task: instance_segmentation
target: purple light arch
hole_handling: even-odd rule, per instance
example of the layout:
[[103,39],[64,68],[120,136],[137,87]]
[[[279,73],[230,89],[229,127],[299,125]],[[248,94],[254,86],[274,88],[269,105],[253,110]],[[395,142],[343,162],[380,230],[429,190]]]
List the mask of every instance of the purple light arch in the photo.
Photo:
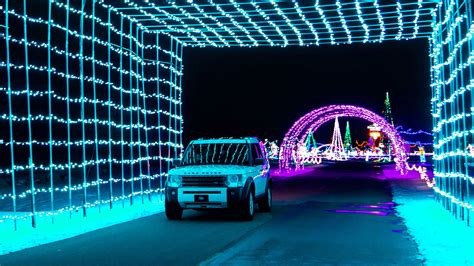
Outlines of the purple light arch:
[[280,170],[290,170],[291,168],[292,151],[295,149],[298,142],[305,139],[310,131],[314,132],[323,124],[338,117],[351,117],[360,118],[376,124],[380,126],[383,133],[390,139],[394,149],[395,160],[397,165],[397,169],[403,174],[407,173],[406,165],[407,157],[404,148],[404,142],[397,130],[382,117],[371,111],[361,107],[348,105],[330,105],[311,111],[296,121],[286,134],[281,145],[279,165]]

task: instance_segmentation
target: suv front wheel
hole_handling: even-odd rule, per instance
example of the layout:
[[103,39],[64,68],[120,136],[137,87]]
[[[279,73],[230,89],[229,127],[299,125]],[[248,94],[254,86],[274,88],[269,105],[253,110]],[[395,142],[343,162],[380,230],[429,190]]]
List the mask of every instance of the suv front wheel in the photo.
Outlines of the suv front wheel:
[[254,195],[253,191],[250,190],[246,198],[243,203],[241,211],[241,218],[244,220],[250,221],[253,220],[254,214]]
[[177,203],[173,203],[168,201],[165,201],[165,209],[166,217],[170,220],[178,220],[182,218],[183,210]]
[[265,196],[259,201],[259,210],[263,212],[270,212],[272,207],[272,193],[271,186],[269,185],[266,190]]

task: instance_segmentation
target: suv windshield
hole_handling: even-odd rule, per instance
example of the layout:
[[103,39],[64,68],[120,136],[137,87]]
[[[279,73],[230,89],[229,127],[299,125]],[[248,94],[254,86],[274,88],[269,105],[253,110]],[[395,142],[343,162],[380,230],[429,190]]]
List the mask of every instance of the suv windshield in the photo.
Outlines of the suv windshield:
[[182,165],[194,165],[211,164],[244,165],[249,165],[249,153],[248,144],[244,143],[211,143],[209,144],[193,144],[189,146],[186,150],[183,158]]

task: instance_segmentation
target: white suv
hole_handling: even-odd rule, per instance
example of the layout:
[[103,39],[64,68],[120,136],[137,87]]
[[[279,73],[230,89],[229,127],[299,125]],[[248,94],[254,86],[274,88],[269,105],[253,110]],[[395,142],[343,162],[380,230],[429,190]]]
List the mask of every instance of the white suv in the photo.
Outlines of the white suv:
[[270,167],[263,144],[256,138],[243,138],[239,139],[202,139],[192,141],[185,150],[182,161],[175,162],[177,167],[170,170],[166,185],[165,209],[167,218],[171,220],[181,219],[184,209],[201,209],[230,208],[238,212],[241,218],[245,220],[252,220],[254,215],[254,204],[258,202],[259,210],[267,212],[271,211],[272,203],[272,194],[271,190],[272,182],[270,175]]

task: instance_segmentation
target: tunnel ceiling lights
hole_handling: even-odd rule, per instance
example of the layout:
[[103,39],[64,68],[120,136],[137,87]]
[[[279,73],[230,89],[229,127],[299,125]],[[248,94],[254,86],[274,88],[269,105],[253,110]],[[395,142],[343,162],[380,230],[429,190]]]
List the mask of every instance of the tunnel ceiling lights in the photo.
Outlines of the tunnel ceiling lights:
[[103,2],[111,5],[114,11],[134,21],[143,29],[149,32],[158,32],[174,36],[186,46],[197,47],[232,47],[279,46],[284,47],[290,45],[305,46],[327,44],[343,44],[377,42],[388,40],[404,40],[430,37],[433,29],[433,17],[438,1],[392,1],[388,2],[374,1],[332,1],[329,5],[327,1],[298,1],[294,0],[280,1],[236,1],[232,0],[166,1],[154,1],[108,0]]

